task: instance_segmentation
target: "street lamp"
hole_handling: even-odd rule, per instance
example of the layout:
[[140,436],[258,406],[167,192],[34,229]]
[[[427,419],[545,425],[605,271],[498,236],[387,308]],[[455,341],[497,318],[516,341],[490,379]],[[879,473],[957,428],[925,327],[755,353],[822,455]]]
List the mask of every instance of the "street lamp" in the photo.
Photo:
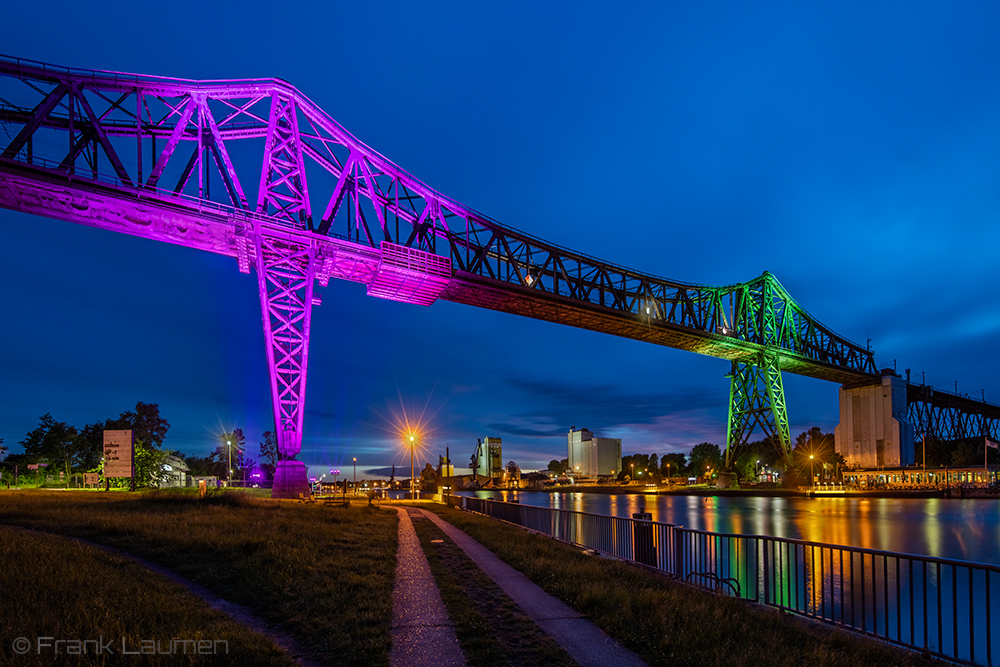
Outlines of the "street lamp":
[[353,484],[352,495],[356,495],[356,457],[353,457],[353,461],[354,471],[353,475],[354,477]]
[[229,469],[227,486],[231,486],[232,471],[231,452],[231,440],[227,439],[228,457],[228,471]]
[[413,499],[415,495],[414,488],[415,488],[414,479],[414,459],[415,437],[411,434],[409,438],[410,442],[411,473],[410,482],[411,499]]
[[815,479],[813,469],[813,461],[814,457],[811,453],[810,456],[810,466],[811,480],[811,484],[814,488],[815,486]]

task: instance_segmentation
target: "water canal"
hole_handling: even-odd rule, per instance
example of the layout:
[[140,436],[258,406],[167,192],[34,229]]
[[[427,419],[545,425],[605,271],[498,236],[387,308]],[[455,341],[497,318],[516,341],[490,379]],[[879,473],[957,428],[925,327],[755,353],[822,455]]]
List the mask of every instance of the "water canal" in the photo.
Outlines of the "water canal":
[[1000,499],[971,499],[838,497],[828,498],[640,495],[634,494],[557,493],[494,491],[476,491],[462,494],[499,500],[518,498],[522,504],[627,518],[644,507],[654,521],[681,525],[687,528],[724,533],[773,536],[839,545],[1000,565]]

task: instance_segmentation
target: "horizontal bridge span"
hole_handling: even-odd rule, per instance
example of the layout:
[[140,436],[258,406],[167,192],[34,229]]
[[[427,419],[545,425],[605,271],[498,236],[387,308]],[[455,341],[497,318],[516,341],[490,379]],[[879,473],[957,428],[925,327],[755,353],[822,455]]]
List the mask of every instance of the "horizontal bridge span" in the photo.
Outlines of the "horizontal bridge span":
[[[330,263],[325,277],[370,284],[381,260],[381,251],[363,244],[289,228],[265,217],[246,216],[235,208],[190,200],[152,191],[130,193],[79,177],[70,182],[39,168],[0,162],[0,207],[72,222],[235,257],[239,255],[235,221],[257,221],[262,232],[316,245]],[[766,348],[725,334],[684,327],[647,314],[625,313],[612,307],[585,302],[554,293],[458,270],[439,297],[446,300],[558,323],[749,364]],[[850,385],[866,381],[869,376],[785,352],[779,356],[782,370]]]
[[[351,135],[295,87],[278,79],[198,81],[66,68],[0,56],[0,118],[9,138],[0,148],[0,170],[9,186],[0,203],[7,207],[235,256],[245,272],[253,262],[251,226],[273,236],[283,234],[338,258],[336,267],[321,256],[319,282],[335,277],[367,283],[372,294],[396,299],[408,289],[421,291],[424,304],[440,298],[561,323],[745,363],[759,363],[765,354],[781,370],[847,384],[862,384],[878,377],[873,352],[840,336],[805,312],[770,273],[734,286],[705,286],[663,279],[569,250],[503,225],[435,191]],[[384,243],[448,259],[453,269],[451,284],[439,276],[432,287],[403,284],[420,280],[398,267],[380,276],[373,290]],[[232,159],[232,150],[246,142],[256,142],[260,162]]]

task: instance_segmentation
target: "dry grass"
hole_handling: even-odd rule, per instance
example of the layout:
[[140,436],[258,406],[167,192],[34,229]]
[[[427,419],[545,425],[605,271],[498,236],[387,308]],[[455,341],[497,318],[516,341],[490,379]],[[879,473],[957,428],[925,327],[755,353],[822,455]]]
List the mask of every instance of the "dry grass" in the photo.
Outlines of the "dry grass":
[[741,600],[714,596],[670,581],[660,575],[620,562],[586,555],[578,549],[498,521],[441,506],[428,507],[464,531],[549,592],[592,619],[602,629],[639,654],[649,665],[670,665],[736,667],[800,667],[882,667],[888,665],[912,666],[941,664],[928,658],[842,631],[821,627],[753,606]]
[[[0,524],[13,524],[82,538],[116,547],[165,566],[211,590],[216,595],[251,608],[259,616],[291,633],[316,661],[340,665],[387,665],[391,644],[390,625],[397,536],[395,515],[358,505],[348,508],[257,500],[247,494],[219,493],[202,500],[191,494],[162,492],[141,494],[23,491],[0,493]],[[145,609],[145,602],[139,602],[135,610]],[[18,563],[29,556],[22,552]]]
[[[140,653],[145,648],[186,655],[204,664],[295,665],[271,641],[228,619],[178,584],[150,572],[133,561],[66,538],[0,526],[0,590],[3,600],[0,609],[0,660],[5,665],[36,665],[69,662],[75,665],[95,665],[125,661],[132,665],[154,665],[177,659]],[[26,653],[15,653],[18,637],[28,641]],[[210,642],[206,644],[171,644],[172,639]],[[123,649],[140,655],[122,655]],[[55,640],[71,640],[59,646]],[[199,648],[209,655],[197,655]],[[86,645],[72,642],[90,640]],[[143,640],[158,642],[144,645]]]

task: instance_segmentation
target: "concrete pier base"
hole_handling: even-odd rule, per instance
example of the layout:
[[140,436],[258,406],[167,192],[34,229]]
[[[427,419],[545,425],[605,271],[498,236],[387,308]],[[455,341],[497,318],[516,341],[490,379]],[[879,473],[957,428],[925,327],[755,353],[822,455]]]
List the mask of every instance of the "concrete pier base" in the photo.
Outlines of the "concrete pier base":
[[300,493],[308,494],[310,492],[305,465],[302,461],[286,460],[277,463],[272,490],[271,498],[298,498]]
[[905,381],[890,369],[884,369],[880,383],[861,387],[841,388],[839,392],[840,412],[840,422],[835,430],[836,451],[842,455],[849,467],[862,468],[899,467],[914,464],[914,429],[907,419],[907,394]]

